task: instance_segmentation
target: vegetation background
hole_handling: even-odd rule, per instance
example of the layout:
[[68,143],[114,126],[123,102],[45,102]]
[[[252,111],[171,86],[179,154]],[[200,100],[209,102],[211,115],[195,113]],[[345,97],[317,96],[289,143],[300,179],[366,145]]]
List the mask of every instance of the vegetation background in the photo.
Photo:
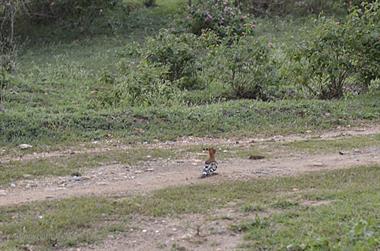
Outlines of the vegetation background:
[[[333,125],[348,124],[355,120],[378,119],[379,53],[379,1],[320,1],[316,0],[258,1],[158,1],[116,0],[108,1],[34,0],[4,1],[0,8],[2,26],[1,37],[1,86],[0,141],[2,145],[30,142],[52,144],[113,137],[143,141],[189,135],[251,134],[270,128],[266,133],[285,132],[290,129],[300,132],[306,128],[325,128]],[[281,120],[281,127],[276,126]]]

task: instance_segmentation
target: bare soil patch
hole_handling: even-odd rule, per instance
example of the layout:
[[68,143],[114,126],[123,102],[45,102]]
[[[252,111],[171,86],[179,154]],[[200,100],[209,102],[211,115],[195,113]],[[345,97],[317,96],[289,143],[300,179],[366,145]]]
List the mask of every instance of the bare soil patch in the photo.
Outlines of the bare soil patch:
[[201,169],[203,165],[203,160],[198,158],[181,160],[150,161],[142,164],[135,168],[118,165],[104,166],[86,171],[81,177],[53,177],[36,180],[21,180],[10,186],[0,190],[0,206],[4,206],[51,199],[61,199],[70,197],[91,196],[123,196],[136,193],[145,193],[155,190],[169,187],[236,180],[245,180],[278,176],[290,176],[310,172],[330,170],[363,165],[380,164],[380,148],[374,147],[342,155],[338,153],[318,155],[310,155],[302,154],[269,159],[254,160],[244,159],[232,159],[219,162],[218,175],[204,179],[200,179]]
[[277,135],[270,137],[246,137],[242,138],[238,137],[232,138],[182,137],[175,141],[159,142],[147,144],[148,143],[123,144],[118,141],[113,140],[101,141],[95,141],[89,145],[83,144],[63,150],[46,152],[22,153],[17,156],[12,155],[2,156],[2,151],[0,148],[0,163],[7,163],[11,161],[26,161],[30,160],[51,158],[58,157],[65,157],[77,154],[95,154],[104,153],[110,151],[134,149],[132,148],[142,147],[149,149],[166,148],[164,149],[179,148],[188,146],[205,145],[226,145],[239,143],[242,146],[254,143],[271,142],[288,142],[303,141],[313,139],[321,139],[326,140],[344,138],[355,136],[362,136],[376,134],[380,134],[380,125],[370,125],[356,128],[347,127],[319,133],[319,132],[306,131],[305,134]]

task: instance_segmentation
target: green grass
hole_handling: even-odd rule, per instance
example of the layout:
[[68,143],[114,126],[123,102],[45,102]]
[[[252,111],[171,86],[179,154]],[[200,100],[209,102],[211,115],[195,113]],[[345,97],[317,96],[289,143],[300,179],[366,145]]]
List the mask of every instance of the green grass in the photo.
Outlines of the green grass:
[[259,134],[282,134],[302,132],[310,129],[315,130],[328,129],[340,125],[356,124],[362,121],[377,121],[380,117],[380,102],[377,95],[368,95],[337,101],[299,100],[274,102],[270,103],[255,101],[244,100],[192,107],[174,107],[170,108],[160,107],[136,108],[128,108],[112,110],[91,110],[86,107],[65,110],[64,105],[60,108],[46,104],[46,107],[29,107],[25,110],[17,109],[0,114],[0,145],[4,145],[24,143],[41,144],[54,144],[94,140],[110,137],[123,138],[127,141],[149,141],[155,139],[174,139],[180,136],[237,136],[242,135],[251,136]]
[[346,138],[331,140],[314,139],[303,141],[299,141],[287,143],[284,143],[283,146],[291,150],[300,151],[310,153],[325,153],[342,151],[347,150],[345,151],[364,148],[380,146],[380,134],[374,134],[376,135],[362,136],[358,136]]
[[[253,250],[264,248],[274,250],[283,249],[290,245],[318,249],[373,250],[379,247],[380,242],[380,202],[378,178],[380,174],[380,166],[371,166],[293,177],[264,179],[245,182],[231,182],[219,184],[208,184],[164,189],[145,196],[137,196],[123,199],[89,198],[70,199],[38,203],[15,207],[0,208],[0,229],[3,241],[1,248],[7,250],[27,244],[42,248],[75,246],[79,244],[93,243],[103,238],[110,232],[126,231],[131,215],[138,214],[149,217],[173,216],[191,213],[207,213],[214,209],[226,207],[234,202],[236,211],[244,208],[245,212],[252,213],[252,221],[245,221],[238,225],[232,225],[231,229],[235,231],[246,232],[245,248]],[[331,201],[330,204],[312,207],[303,205],[304,200]],[[264,217],[254,218],[258,211],[266,213]],[[256,206],[245,207],[249,204]]]

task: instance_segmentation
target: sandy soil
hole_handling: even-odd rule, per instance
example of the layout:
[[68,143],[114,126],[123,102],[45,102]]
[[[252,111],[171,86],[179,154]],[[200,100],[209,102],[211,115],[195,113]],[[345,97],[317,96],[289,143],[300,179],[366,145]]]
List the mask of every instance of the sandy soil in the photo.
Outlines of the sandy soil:
[[238,141],[242,146],[254,142],[258,143],[265,142],[286,142],[303,141],[311,139],[321,139],[325,140],[350,137],[355,136],[362,136],[376,134],[380,134],[380,124],[378,125],[369,125],[364,127],[352,128],[341,128],[330,131],[319,133],[308,131],[304,134],[280,135],[264,138],[260,137],[244,138],[212,138],[186,137],[180,138],[175,141],[160,142],[148,144],[140,143],[126,145],[114,140],[100,141],[94,141],[90,146],[83,144],[63,150],[44,152],[38,152],[16,156],[1,156],[1,150],[0,153],[0,163],[7,163],[11,161],[24,161],[37,159],[41,159],[70,156],[74,154],[91,154],[104,153],[110,151],[132,149],[138,147],[143,147],[148,149],[165,148],[179,148],[187,146],[202,145],[224,145],[233,144]]
[[255,160],[239,159],[232,159],[219,162],[218,175],[204,179],[199,178],[203,161],[202,159],[194,159],[159,161],[152,161],[144,163],[136,169],[119,165],[104,166],[86,171],[82,177],[54,177],[37,180],[23,180],[16,182],[14,186],[0,191],[0,206],[12,205],[35,201],[95,195],[100,196],[122,196],[135,193],[145,193],[150,191],[169,187],[205,183],[212,183],[233,180],[245,180],[262,177],[283,176],[289,176],[303,173],[336,169],[363,165],[380,164],[380,148],[373,147],[366,149],[348,152],[343,155],[338,153],[315,155],[300,154],[272,159]]

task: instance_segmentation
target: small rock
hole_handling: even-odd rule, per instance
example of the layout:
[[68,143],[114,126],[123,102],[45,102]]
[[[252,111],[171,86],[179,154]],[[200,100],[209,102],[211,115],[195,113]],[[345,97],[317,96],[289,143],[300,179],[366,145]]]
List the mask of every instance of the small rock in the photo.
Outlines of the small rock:
[[153,168],[149,168],[144,171],[146,172],[153,172],[155,170]]
[[13,189],[14,187],[15,189],[16,185],[15,183],[11,183],[10,185]]
[[69,179],[72,181],[78,182],[82,180],[82,177],[80,176],[74,176]]
[[28,174],[24,174],[22,175],[24,179],[28,179],[32,177],[32,175]]
[[32,145],[28,144],[20,144],[19,147],[22,151],[23,150],[28,149],[34,147]]
[[141,174],[143,172],[141,170],[137,170],[133,172],[136,174]]
[[252,155],[248,157],[250,158],[248,159],[253,160],[258,160],[266,158],[264,156],[256,155]]
[[363,152],[362,151],[358,149],[354,149],[353,151],[355,154],[359,154]]
[[148,231],[145,229],[143,229],[142,232],[145,233]]
[[340,156],[341,155],[344,155],[349,154],[347,152],[343,151],[339,151]]
[[317,163],[313,163],[313,166],[318,167],[323,167],[324,165],[324,164],[320,162],[315,162]]
[[28,184],[27,183],[26,188],[34,188],[38,186],[37,184]]
[[306,130],[307,135],[308,134],[312,133],[312,131],[310,130]]
[[27,251],[33,251],[33,247],[30,245],[23,245],[19,247],[22,248],[20,249]]
[[0,196],[6,196],[7,194],[5,190],[0,190]]
[[73,172],[71,175],[71,176],[76,177],[81,177],[82,176],[81,173],[77,172]]

